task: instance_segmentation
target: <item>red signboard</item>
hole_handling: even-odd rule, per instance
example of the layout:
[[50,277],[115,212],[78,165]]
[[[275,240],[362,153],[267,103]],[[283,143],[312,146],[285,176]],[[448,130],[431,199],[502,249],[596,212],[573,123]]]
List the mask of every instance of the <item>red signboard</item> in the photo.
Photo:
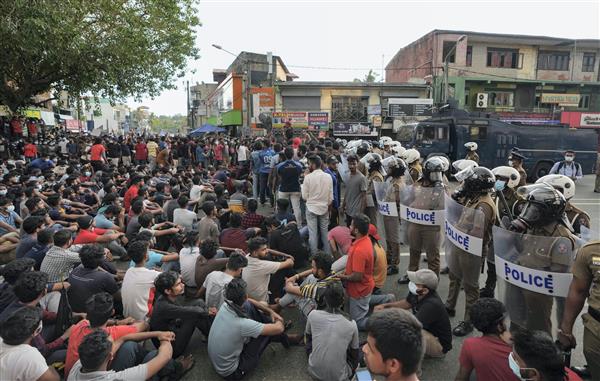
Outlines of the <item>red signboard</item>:
[[561,113],[561,123],[569,125],[572,128],[595,128],[600,129],[600,112],[578,112],[566,111]]

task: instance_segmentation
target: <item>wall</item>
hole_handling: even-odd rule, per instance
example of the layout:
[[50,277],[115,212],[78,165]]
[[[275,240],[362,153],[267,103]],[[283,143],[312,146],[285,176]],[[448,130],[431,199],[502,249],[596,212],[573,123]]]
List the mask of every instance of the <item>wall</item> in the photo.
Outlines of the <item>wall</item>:
[[[433,42],[433,34],[429,33],[420,39],[401,49],[392,59],[387,65],[385,69],[385,82],[398,83],[407,82],[412,78],[417,78],[422,79],[426,76],[432,74]],[[407,68],[416,68],[411,70],[403,70]]]

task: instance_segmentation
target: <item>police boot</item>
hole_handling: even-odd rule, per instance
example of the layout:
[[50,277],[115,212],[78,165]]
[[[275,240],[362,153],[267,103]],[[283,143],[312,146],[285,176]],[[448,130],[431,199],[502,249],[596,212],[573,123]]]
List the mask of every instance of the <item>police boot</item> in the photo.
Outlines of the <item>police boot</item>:
[[465,321],[463,321],[458,324],[458,326],[453,329],[453,334],[458,337],[466,336],[467,335],[473,331],[473,327],[472,323]]

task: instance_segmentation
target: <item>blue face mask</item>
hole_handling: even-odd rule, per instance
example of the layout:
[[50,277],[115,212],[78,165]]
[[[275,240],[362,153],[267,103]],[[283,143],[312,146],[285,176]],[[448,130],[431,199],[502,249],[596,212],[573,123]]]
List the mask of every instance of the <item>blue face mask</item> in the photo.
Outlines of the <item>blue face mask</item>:
[[509,366],[511,370],[519,380],[523,381],[527,381],[528,379],[522,377],[521,374],[521,369],[519,365],[514,358],[514,356],[512,352],[511,352],[508,357]]
[[505,186],[506,186],[506,182],[501,180],[497,180],[495,181],[495,185],[494,187],[496,191],[500,191],[504,190]]

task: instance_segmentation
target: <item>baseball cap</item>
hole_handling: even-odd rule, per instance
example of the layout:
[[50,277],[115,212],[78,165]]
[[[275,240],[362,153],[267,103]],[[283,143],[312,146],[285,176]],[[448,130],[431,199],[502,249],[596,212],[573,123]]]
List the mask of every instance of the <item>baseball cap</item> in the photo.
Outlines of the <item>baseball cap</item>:
[[91,216],[85,215],[87,216],[82,216],[78,218],[77,219],[77,223],[80,228],[84,229],[88,229],[91,225],[93,221],[93,219]]
[[372,224],[370,224],[369,227],[368,235],[372,236],[375,239],[379,241],[381,239],[377,232],[377,228]]
[[415,272],[411,271],[407,271],[407,275],[409,280],[416,284],[421,284],[431,290],[436,290],[439,282],[437,275],[431,270],[427,269],[421,269]]

